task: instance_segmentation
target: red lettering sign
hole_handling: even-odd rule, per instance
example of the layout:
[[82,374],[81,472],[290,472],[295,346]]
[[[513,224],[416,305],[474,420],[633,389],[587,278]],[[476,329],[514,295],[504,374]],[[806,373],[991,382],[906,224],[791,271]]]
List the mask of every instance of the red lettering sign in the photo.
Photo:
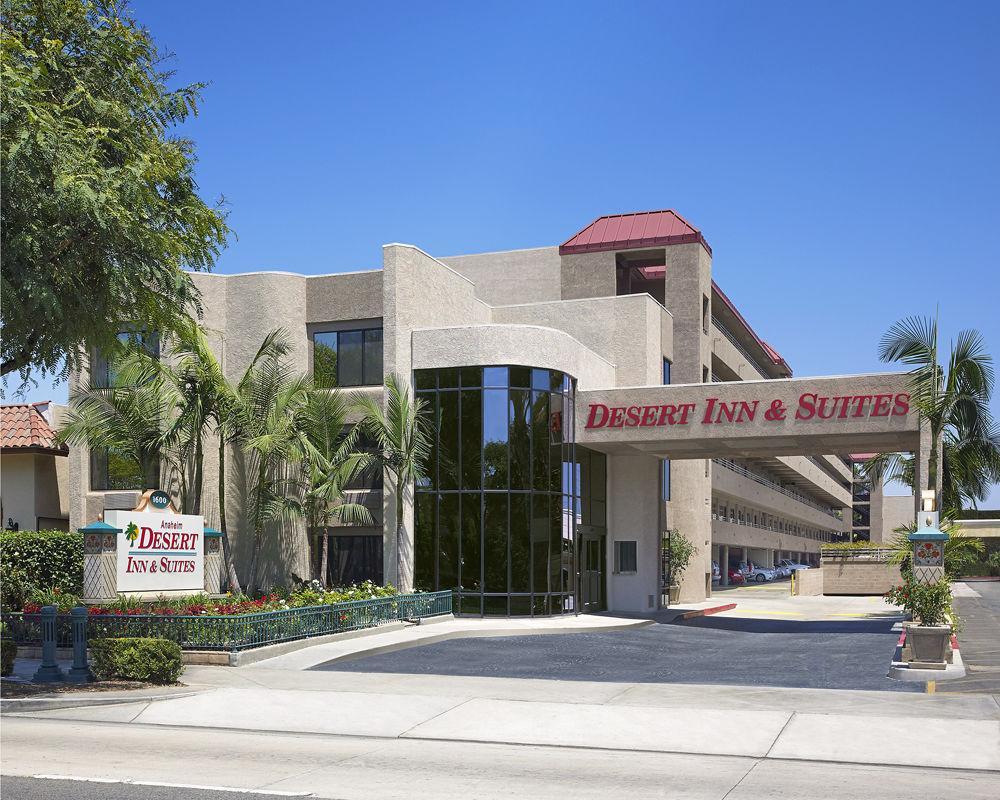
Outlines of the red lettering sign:
[[[799,421],[899,416],[908,415],[910,408],[910,397],[907,393],[864,395],[824,396],[811,391],[799,395],[793,418]],[[687,425],[697,404],[691,403],[676,405],[639,405],[614,407],[597,403],[590,404],[585,429]],[[698,422],[703,425],[734,424],[739,425],[757,421],[762,401],[724,401],[716,397],[707,397]],[[765,405],[762,417],[765,421],[780,422],[786,420],[786,410],[782,401],[774,400]]]

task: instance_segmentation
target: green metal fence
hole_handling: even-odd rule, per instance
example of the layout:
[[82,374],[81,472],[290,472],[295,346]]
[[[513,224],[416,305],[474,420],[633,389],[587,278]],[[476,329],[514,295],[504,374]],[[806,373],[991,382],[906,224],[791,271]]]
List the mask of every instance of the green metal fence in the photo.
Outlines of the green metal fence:
[[[415,620],[452,613],[452,591],[393,596],[325,605],[229,616],[140,615],[89,615],[87,625],[87,638],[122,637],[144,637],[165,638],[176,642],[184,649],[201,650],[238,651],[276,643],[374,627],[401,620]],[[39,644],[41,640],[41,614],[5,613],[2,618],[12,639],[19,644]],[[57,639],[59,646],[68,646],[70,614],[60,614],[57,618]]]

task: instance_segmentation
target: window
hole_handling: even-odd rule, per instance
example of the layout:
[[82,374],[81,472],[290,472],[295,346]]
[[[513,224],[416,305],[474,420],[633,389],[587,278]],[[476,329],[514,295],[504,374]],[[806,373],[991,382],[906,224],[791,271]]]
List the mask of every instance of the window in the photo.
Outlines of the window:
[[574,611],[577,524],[606,525],[606,465],[604,455],[574,447],[574,382],[561,372],[515,365],[415,370],[416,395],[427,403],[433,442],[427,477],[415,490],[415,572],[422,588],[457,590],[456,609],[460,615],[545,615]]
[[703,305],[702,309],[703,317],[703,330],[705,334],[709,334],[709,298],[703,295]]
[[633,540],[614,541],[614,573],[620,574],[637,573],[637,542]]
[[671,362],[667,358],[663,358],[663,385],[669,385],[671,382]]
[[707,366],[703,366],[702,373],[702,383],[709,383],[709,369]]
[[671,498],[670,489],[670,461],[664,458],[661,462],[661,499],[668,502]]
[[380,327],[357,330],[318,332],[313,335],[313,372],[315,385],[322,388],[379,385],[383,379],[383,331]]

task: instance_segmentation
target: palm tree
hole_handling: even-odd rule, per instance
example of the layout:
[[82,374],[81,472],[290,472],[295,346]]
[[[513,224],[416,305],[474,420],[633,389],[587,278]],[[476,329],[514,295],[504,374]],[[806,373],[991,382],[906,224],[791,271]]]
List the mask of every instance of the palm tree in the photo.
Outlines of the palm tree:
[[311,383],[305,376],[295,374],[280,353],[287,351],[287,335],[279,329],[272,336],[276,352],[254,362],[237,385],[224,427],[230,437],[239,443],[244,456],[248,482],[246,494],[246,514],[254,533],[247,583],[251,593],[257,589],[259,560],[267,522],[302,514],[304,508],[300,490],[301,485],[292,469],[308,457],[308,449],[302,435],[302,420],[310,395]]
[[[236,413],[238,390],[226,377],[220,362],[211,348],[204,330],[191,319],[188,324],[179,329],[171,342],[171,353],[176,363],[167,367],[184,399],[176,423],[177,429],[193,431],[197,443],[194,449],[194,469],[197,485],[202,487],[202,433],[213,426],[217,439],[219,524],[230,589],[238,594],[241,590],[228,532],[226,508],[227,478],[227,448],[238,445]],[[241,384],[266,360],[283,358],[290,346],[279,329],[267,335],[241,378]]]
[[[952,516],[966,504],[974,505],[986,497],[991,484],[1000,479],[1000,433],[992,417],[989,405],[994,381],[992,359],[978,330],[962,330],[953,344],[946,369],[938,363],[938,319],[911,317],[896,322],[884,335],[879,346],[879,358],[885,362],[898,362],[910,365],[911,401],[930,428],[932,445],[928,458],[928,488],[936,488],[940,471],[942,488],[940,506],[944,516]],[[889,479],[903,480],[919,491],[926,487],[916,487],[912,458],[898,453],[882,453],[865,463],[864,476],[874,483]],[[939,445],[942,453],[939,465]]]
[[364,505],[346,500],[345,488],[353,477],[366,469],[370,461],[368,454],[356,452],[358,428],[347,424],[348,405],[338,390],[313,389],[301,417],[301,431],[307,455],[305,466],[305,507],[310,530],[323,530],[317,577],[325,586],[329,554],[329,541],[325,532],[334,517],[350,524],[373,525],[372,515]]
[[[67,421],[59,435],[62,441],[104,452],[129,482],[129,488],[138,488],[158,483],[161,468],[176,469],[179,461],[177,451],[167,446],[172,441],[165,433],[176,404],[176,394],[170,383],[156,376],[143,380],[136,380],[137,353],[124,351],[108,358],[116,367],[107,383],[98,375],[92,374],[86,384],[70,393]],[[107,488],[126,488],[120,485]]]
[[424,418],[425,403],[419,399],[413,402],[406,380],[391,374],[385,382],[385,407],[371,397],[361,396],[357,404],[364,414],[362,425],[378,446],[377,457],[385,471],[390,476],[395,500],[396,522],[396,585],[403,591],[411,591],[413,582],[412,561],[403,518],[405,495],[413,481],[422,479],[425,475],[424,469],[431,450],[430,436]]

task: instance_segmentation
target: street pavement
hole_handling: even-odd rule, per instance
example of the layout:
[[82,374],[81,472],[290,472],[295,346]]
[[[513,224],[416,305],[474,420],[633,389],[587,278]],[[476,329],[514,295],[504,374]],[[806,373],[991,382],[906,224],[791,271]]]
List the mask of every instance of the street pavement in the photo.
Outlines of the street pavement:
[[[793,797],[800,800],[938,800],[942,797],[983,800],[996,797],[997,774],[977,771],[722,756],[540,746],[512,746],[482,743],[316,736],[67,722],[19,717],[6,719],[3,729],[5,775],[0,786],[3,797],[43,800],[226,800],[226,788],[291,793],[309,792],[316,797],[343,800],[470,800],[550,800],[555,796],[592,800],[615,798],[683,798],[689,800],[761,800]],[[139,787],[117,784],[10,779],[11,774],[73,776],[219,787],[213,793],[180,787]]]
[[966,677],[938,684],[938,691],[953,693],[978,692],[1000,694],[1000,581],[970,581],[963,584],[956,584],[953,605],[960,619],[961,627],[959,638],[962,657],[966,668]]

